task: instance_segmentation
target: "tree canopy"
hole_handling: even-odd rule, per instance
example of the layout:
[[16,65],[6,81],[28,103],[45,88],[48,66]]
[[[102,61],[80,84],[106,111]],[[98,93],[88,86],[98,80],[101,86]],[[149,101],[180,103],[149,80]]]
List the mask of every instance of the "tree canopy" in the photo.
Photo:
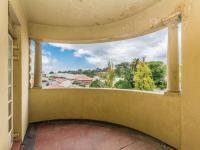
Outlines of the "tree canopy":
[[151,71],[147,64],[145,62],[141,62],[137,65],[137,69],[133,78],[135,82],[135,88],[139,90],[145,90],[150,91],[154,90],[155,87],[154,80],[153,80]]
[[124,80],[120,80],[115,83],[115,88],[124,89],[132,89],[132,86],[130,82]]
[[[60,71],[58,73],[82,74],[83,74],[91,78],[98,77],[98,79],[93,81],[90,85],[90,87],[97,88],[106,88],[104,87],[111,88],[130,89],[147,90],[151,90],[160,89],[162,90],[166,88],[166,65],[161,61],[155,61],[145,62],[145,58],[139,59],[141,58],[136,58],[129,62],[123,62],[119,64],[115,65],[110,61],[109,60],[108,65],[106,68],[100,69],[98,68],[94,69],[90,69],[84,70],[80,69],[76,70]],[[51,70],[50,74],[55,74]]]
[[156,87],[160,89],[165,89],[167,84],[165,79],[166,75],[166,65],[161,61],[152,61],[147,63],[149,67],[151,70],[153,79]]
[[111,61],[108,63],[108,65],[106,79],[105,83],[107,87],[112,88],[113,86],[114,81],[115,77],[114,67]]
[[94,80],[90,85],[90,87],[95,88],[104,88],[105,86],[104,82],[103,82],[99,80]]

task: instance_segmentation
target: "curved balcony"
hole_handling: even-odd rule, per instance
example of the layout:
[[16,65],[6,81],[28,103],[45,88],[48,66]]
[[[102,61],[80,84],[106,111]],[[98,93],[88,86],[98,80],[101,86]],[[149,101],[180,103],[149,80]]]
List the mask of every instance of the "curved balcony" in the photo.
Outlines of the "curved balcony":
[[[19,142],[18,149],[22,144],[28,127],[39,122],[45,122],[59,120],[66,120],[71,119],[100,121],[122,125],[146,134],[174,147],[181,150],[199,150],[200,124],[200,78],[200,71],[199,67],[200,63],[200,31],[199,27],[200,21],[200,0],[109,0],[94,0],[90,1],[84,0],[18,0],[0,0],[0,54],[1,58],[0,69],[0,150],[9,150],[15,142]],[[108,41],[112,41],[137,37],[159,30],[167,26],[170,29],[168,42],[168,72],[167,93],[161,94],[135,91],[108,89],[41,89],[41,58],[40,41],[70,43],[86,43]],[[29,88],[29,84],[31,65],[30,46],[31,40],[37,41],[37,79],[35,81],[35,88]],[[178,69],[177,48],[178,44],[177,39],[177,20],[181,21],[182,27],[181,32],[182,38],[181,40],[182,56],[181,78],[182,92],[180,96]],[[43,126],[38,125],[38,129]],[[54,132],[57,128],[52,128]]]
[[105,89],[30,89],[29,116],[30,122],[38,122],[47,120],[70,119],[85,119],[102,121],[119,124],[132,128],[147,134],[156,138],[174,147],[178,147],[180,141],[179,137],[180,129],[180,96],[172,96],[160,94],[133,91],[119,90]]

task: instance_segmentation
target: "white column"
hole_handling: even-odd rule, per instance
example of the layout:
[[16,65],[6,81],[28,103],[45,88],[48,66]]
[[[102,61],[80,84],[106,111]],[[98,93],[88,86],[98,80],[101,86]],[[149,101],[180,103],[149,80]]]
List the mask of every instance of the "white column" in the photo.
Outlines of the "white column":
[[39,40],[35,40],[35,64],[34,68],[35,66],[34,71],[34,87],[39,88],[43,87],[42,86],[42,54],[41,45],[41,41]]
[[168,44],[167,61],[168,61],[167,64],[168,79],[167,84],[167,92],[178,93],[180,92],[179,83],[179,56],[178,39],[178,17],[171,20],[167,23],[168,29]]

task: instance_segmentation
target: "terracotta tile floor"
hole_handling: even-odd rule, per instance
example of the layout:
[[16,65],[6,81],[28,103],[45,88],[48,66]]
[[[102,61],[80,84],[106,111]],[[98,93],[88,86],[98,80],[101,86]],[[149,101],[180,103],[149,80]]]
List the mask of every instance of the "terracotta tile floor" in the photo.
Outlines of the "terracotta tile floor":
[[14,142],[12,146],[11,150],[20,150],[21,142],[22,141],[17,141],[19,142]]
[[117,126],[110,125],[101,123],[73,121],[71,122],[54,122],[44,123],[32,125],[29,129],[22,147],[23,150],[32,150],[30,149],[39,150],[172,150],[172,149],[152,138],[132,130],[125,128]]

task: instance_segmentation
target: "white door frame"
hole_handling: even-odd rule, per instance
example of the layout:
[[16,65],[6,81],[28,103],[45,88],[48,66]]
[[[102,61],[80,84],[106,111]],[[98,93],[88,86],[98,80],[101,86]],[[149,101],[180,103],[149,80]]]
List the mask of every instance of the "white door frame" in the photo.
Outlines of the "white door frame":
[[8,136],[9,140],[8,138],[9,143],[8,143],[10,147],[12,147],[13,141],[13,39],[10,34],[9,36],[8,34]]

